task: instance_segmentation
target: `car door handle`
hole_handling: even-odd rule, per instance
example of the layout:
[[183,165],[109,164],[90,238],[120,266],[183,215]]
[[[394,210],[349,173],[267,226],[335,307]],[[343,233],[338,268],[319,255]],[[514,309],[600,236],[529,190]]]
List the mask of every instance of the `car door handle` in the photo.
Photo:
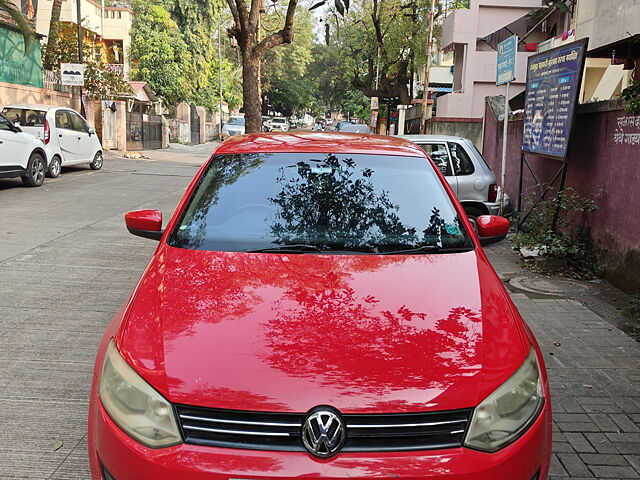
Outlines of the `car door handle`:
[[61,134],[59,134],[59,138],[62,138],[64,136]]

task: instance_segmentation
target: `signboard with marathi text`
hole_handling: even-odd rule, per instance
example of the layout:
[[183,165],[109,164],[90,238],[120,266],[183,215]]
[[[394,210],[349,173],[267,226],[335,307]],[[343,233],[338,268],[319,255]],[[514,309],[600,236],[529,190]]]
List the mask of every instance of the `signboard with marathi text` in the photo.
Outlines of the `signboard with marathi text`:
[[533,56],[528,58],[523,145],[523,151],[547,156],[562,158],[566,157],[584,65],[584,57],[587,47],[588,39],[583,39]]
[[510,82],[516,79],[516,59],[518,44],[518,35],[513,35],[497,45],[497,51],[496,85],[499,86]]
[[71,86],[84,86],[84,64],[68,63],[61,63],[61,84]]

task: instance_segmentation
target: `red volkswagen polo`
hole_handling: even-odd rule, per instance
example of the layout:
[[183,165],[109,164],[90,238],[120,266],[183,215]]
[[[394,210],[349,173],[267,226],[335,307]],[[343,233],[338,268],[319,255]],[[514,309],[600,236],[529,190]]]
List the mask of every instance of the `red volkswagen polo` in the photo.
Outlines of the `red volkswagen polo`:
[[147,210],[126,214],[126,224],[131,233],[160,241],[159,245],[130,298],[107,329],[96,359],[89,417],[89,454],[93,480],[283,480],[303,477],[332,479],[363,478],[507,480],[547,479],[551,444],[551,413],[548,384],[541,352],[481,249],[481,243],[499,240],[505,236],[509,223],[501,217],[479,217],[475,233],[445,180],[420,148],[401,139],[353,134],[297,133],[241,136],[224,142],[195,177],[164,231],[160,212]]

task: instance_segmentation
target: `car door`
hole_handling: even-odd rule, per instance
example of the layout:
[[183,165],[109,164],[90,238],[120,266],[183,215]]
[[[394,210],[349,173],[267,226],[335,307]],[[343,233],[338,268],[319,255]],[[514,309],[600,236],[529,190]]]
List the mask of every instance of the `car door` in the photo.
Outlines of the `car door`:
[[452,166],[449,149],[446,142],[431,142],[427,143],[420,143],[419,145],[430,157],[432,159],[451,187],[456,195],[458,195],[458,191],[457,178],[453,174]]
[[63,157],[63,165],[68,165],[80,163],[78,152],[78,138],[71,119],[67,110],[57,110],[55,113],[55,124],[56,130],[55,134],[60,147],[60,150]]
[[9,167],[18,167],[25,168],[30,154],[27,138],[12,128],[11,122],[4,116],[0,114],[0,173],[4,170],[5,172],[11,170]]
[[67,111],[67,114],[70,116],[73,127],[77,137],[78,144],[77,148],[78,162],[89,163],[93,160],[93,147],[94,143],[89,133],[90,128],[86,121],[78,114],[73,111]]
[[486,191],[487,186],[485,181],[476,174],[476,170],[473,162],[469,154],[461,143],[455,142],[448,142],[454,174],[458,185],[458,197],[461,201],[468,200],[487,201]]

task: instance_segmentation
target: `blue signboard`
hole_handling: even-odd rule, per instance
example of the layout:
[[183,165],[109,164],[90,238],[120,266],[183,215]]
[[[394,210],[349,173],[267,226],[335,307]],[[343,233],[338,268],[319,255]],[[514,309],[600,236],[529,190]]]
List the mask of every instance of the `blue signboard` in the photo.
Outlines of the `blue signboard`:
[[542,155],[562,158],[566,157],[578,94],[580,87],[588,39],[584,39],[532,56],[528,58],[523,145],[523,151]]
[[518,39],[517,35],[514,35],[498,44],[497,53],[496,85],[503,85],[516,79],[516,58],[518,43]]

